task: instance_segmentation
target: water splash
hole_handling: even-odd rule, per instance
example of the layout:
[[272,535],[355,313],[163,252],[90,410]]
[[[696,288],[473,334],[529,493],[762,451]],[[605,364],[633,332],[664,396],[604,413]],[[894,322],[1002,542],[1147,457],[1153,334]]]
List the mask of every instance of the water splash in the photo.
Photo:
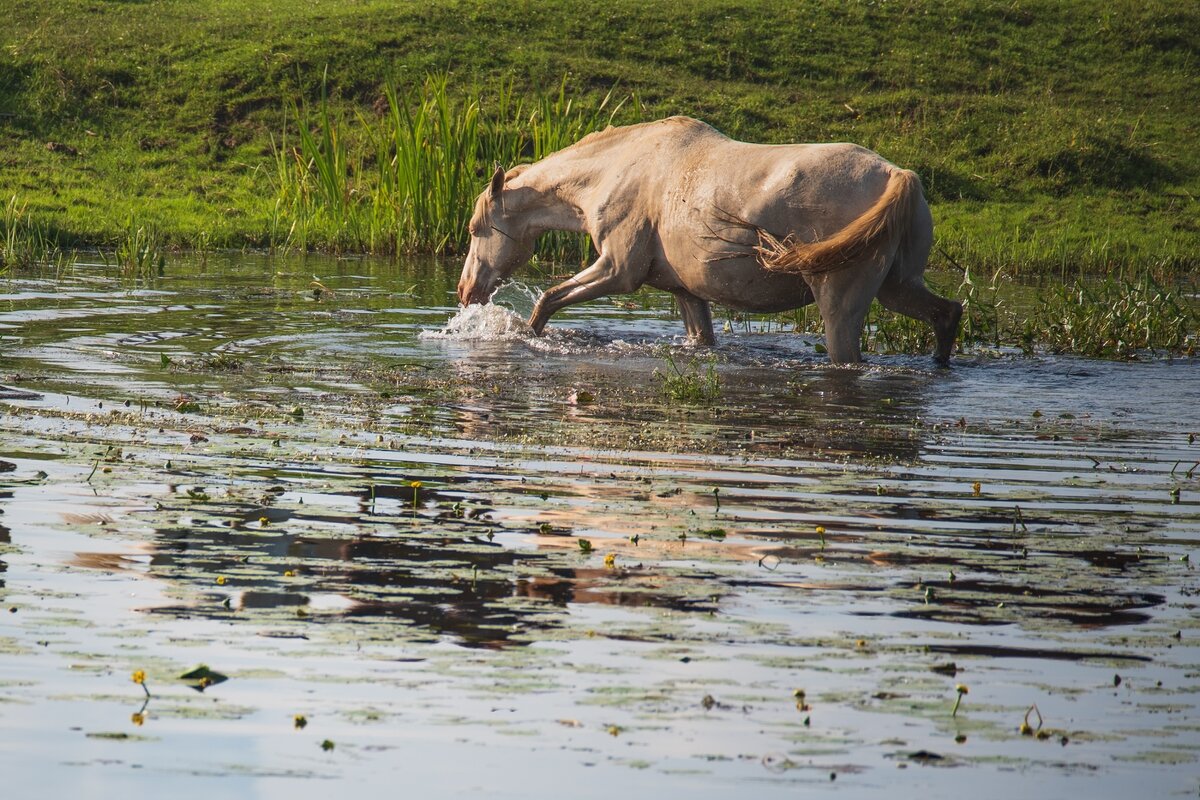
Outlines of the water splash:
[[528,319],[541,295],[540,291],[519,281],[510,281],[498,287],[493,293],[490,299],[491,303],[500,305],[509,308],[523,318]]
[[537,290],[516,281],[507,283],[496,289],[487,304],[473,304],[459,309],[440,331],[422,331],[419,338],[488,341],[509,341],[528,340],[534,338],[534,333],[525,320],[530,314],[540,294]]
[[508,341],[527,340],[535,335],[525,320],[510,309],[493,303],[485,305],[474,304],[463,307],[438,331],[428,330],[420,332],[420,339],[478,340],[483,341]]

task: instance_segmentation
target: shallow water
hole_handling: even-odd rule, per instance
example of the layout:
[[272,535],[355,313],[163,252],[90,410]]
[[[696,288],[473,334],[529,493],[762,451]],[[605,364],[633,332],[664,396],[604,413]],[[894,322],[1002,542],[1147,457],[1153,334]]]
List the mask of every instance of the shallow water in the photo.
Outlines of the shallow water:
[[[453,265],[213,256],[174,262],[151,285],[131,286],[101,266],[81,266],[62,280],[23,274],[0,285],[0,758],[8,796],[104,796],[169,787],[172,796],[297,797],[348,787],[375,795],[402,784],[414,796],[610,795],[792,796],[810,786],[850,797],[952,796],[978,789],[1029,796],[1194,795],[1200,785],[1200,617],[1196,613],[1200,527],[1200,369],[1194,360],[1129,363],[968,353],[940,371],[924,356],[877,356],[866,369],[830,368],[810,337],[737,325],[713,351],[686,347],[668,303],[651,293],[563,312],[540,340],[502,307],[455,313]],[[723,397],[713,405],[679,404],[659,392],[667,351],[681,369],[716,356]],[[229,677],[201,691],[178,677],[202,663]],[[533,294],[511,286],[497,300],[526,313]],[[151,697],[129,679],[142,669]],[[956,683],[969,687],[955,715]]]

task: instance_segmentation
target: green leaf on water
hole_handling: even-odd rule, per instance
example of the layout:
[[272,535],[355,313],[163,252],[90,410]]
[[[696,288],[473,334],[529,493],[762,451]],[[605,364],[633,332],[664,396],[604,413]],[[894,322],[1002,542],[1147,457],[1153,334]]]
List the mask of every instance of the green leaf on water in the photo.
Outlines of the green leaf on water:
[[160,364],[162,368],[166,368],[171,362],[171,359],[163,352],[160,356]]
[[178,677],[182,680],[188,682],[197,690],[202,691],[210,686],[218,684],[228,680],[228,676],[211,669],[206,665],[202,664],[194,669],[184,673]]
[[693,533],[697,536],[719,540],[726,538],[727,534],[726,530],[721,528],[712,528],[710,529],[698,530]]

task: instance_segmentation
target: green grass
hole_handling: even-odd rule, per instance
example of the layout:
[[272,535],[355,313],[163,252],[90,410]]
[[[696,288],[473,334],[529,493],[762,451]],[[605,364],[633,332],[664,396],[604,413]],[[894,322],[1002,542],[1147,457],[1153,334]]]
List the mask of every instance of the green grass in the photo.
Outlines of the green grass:
[[[922,174],[940,234],[934,263],[1021,276],[1100,274],[1169,278],[1194,274],[1200,263],[1200,162],[1193,129],[1200,98],[1200,6],[1189,2],[949,1],[938,3],[751,0],[548,2],[328,0],[13,0],[0,37],[0,192],[16,201],[56,245],[116,245],[128,238],[132,218],[166,245],[440,251],[461,247],[466,198],[482,188],[491,159],[527,160],[567,143],[583,130],[571,121],[630,95],[619,121],[681,113],[703,118],[735,137],[764,142],[854,140]],[[391,156],[402,151],[418,160],[389,169]],[[436,162],[437,185],[414,178]]]

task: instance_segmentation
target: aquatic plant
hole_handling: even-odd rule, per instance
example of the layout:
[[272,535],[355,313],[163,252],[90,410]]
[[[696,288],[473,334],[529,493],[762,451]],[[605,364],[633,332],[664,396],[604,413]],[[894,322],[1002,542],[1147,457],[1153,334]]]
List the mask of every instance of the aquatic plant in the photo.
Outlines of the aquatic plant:
[[1028,350],[1039,345],[1055,353],[1067,352],[1080,355],[1123,358],[1135,357],[1139,351],[1193,354],[1197,345],[1196,333],[1200,317],[1175,291],[1165,288],[1146,274],[1137,280],[1127,281],[1107,278],[1097,283],[1079,280],[1070,285],[1052,287],[1042,294],[1037,308],[1026,322],[1021,336]]
[[131,681],[141,686],[142,687],[147,698],[151,696],[150,692],[146,683],[146,675],[144,670],[138,669],[131,674]]
[[970,693],[968,688],[965,684],[959,683],[955,685],[956,699],[952,711],[952,717],[957,715],[961,702],[963,696]]
[[[1034,299],[1015,298],[1005,274],[996,271],[987,282],[976,280],[966,269],[956,295],[964,305],[958,346],[1018,347],[1028,353],[1040,351],[1109,358],[1132,358],[1139,353],[1191,355],[1196,351],[1200,312],[1177,291],[1164,286],[1147,273],[1131,279],[1109,277],[1098,282],[1084,276],[1038,288]],[[886,311],[876,303],[872,306],[863,336],[863,350],[888,353],[921,352],[932,346],[932,335],[927,325]]]
[[117,244],[114,253],[115,259],[123,277],[128,280],[140,280],[150,278],[156,271],[161,271],[165,265],[165,248],[161,236],[153,226],[141,223],[136,216],[130,215],[125,234]]
[[709,402],[718,398],[721,392],[719,375],[716,370],[715,359],[710,359],[702,363],[698,358],[693,358],[685,365],[681,365],[668,350],[663,350],[662,356],[667,368],[662,370],[656,369],[653,374],[660,382],[660,392],[670,399],[685,402]]

